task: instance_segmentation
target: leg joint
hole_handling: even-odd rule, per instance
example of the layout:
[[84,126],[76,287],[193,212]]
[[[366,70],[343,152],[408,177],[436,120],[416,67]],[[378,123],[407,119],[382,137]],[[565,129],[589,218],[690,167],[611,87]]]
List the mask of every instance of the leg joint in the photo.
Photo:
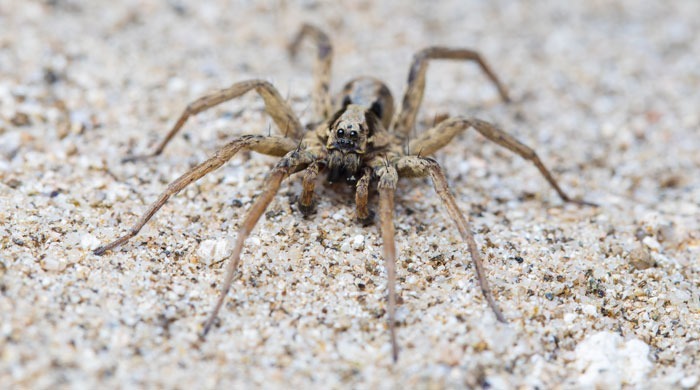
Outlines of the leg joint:
[[399,176],[397,171],[395,167],[388,165],[390,166],[382,166],[377,168],[375,172],[377,177],[379,178],[378,183],[378,189],[396,189]]
[[275,88],[273,84],[268,81],[260,79],[257,79],[252,81],[253,85],[253,89],[254,87],[259,94],[263,91],[267,91],[274,90]]

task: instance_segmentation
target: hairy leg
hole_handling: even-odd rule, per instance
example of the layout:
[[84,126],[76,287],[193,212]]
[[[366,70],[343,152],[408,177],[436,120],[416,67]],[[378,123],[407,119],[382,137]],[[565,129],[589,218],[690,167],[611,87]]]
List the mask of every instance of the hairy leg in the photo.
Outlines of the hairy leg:
[[229,87],[204,96],[189,104],[166,136],[151,154],[127,157],[123,161],[133,161],[160,155],[166,146],[184,125],[190,117],[215,106],[238,97],[254,89],[263,99],[265,104],[265,110],[275,123],[284,136],[296,139],[300,139],[303,133],[303,128],[299,120],[290,107],[271,83],[263,80],[256,79],[236,83]]
[[331,100],[329,91],[330,83],[333,49],[329,38],[322,30],[315,26],[308,24],[304,24],[288,47],[291,58],[295,58],[298,52],[301,42],[306,38],[312,39],[317,48],[317,58],[314,67],[314,88],[313,101],[316,121],[320,121],[331,115]]
[[446,145],[457,135],[471,127],[488,139],[510,150],[533,163],[548,182],[558,194],[563,201],[584,205],[595,206],[595,204],[582,200],[572,199],[562,190],[550,172],[544,165],[534,150],[494,125],[478,119],[460,117],[456,117],[444,121],[420,135],[409,143],[410,153],[425,156],[432,154]]
[[239,264],[241,252],[245,241],[266,209],[272,201],[278,190],[284,178],[295,172],[299,171],[313,162],[313,157],[304,151],[295,151],[289,153],[279,161],[269,174],[264,185],[264,191],[255,201],[249,210],[243,222],[239,228],[235,245],[228,261],[226,275],[221,287],[221,292],[211,313],[204,325],[201,337],[206,336],[214,322],[230,288]]
[[395,363],[398,358],[398,345],[396,339],[396,321],[395,317],[396,307],[396,294],[395,290],[396,280],[396,257],[395,236],[393,216],[394,204],[394,195],[398,179],[398,175],[396,169],[389,165],[374,168],[379,179],[378,187],[380,202],[379,207],[380,223],[383,245],[383,252],[388,279],[387,286],[387,290],[388,308],[387,313],[392,349],[392,357]]
[[317,178],[321,170],[325,167],[325,163],[320,160],[316,160],[308,166],[304,173],[302,184],[302,192],[299,198],[298,207],[303,215],[308,216],[314,213],[316,204],[313,197]]
[[123,244],[136,235],[153,216],[166,202],[172,195],[176,194],[190,184],[223,165],[242,149],[253,150],[262,153],[275,156],[282,156],[297,147],[297,142],[292,139],[272,136],[268,137],[255,135],[247,135],[232,141],[217,151],[214,156],[193,168],[171,183],[167,188],[142,216],[129,232],[110,243],[94,250],[95,254],[100,255]]
[[483,295],[497,318],[501,322],[506,322],[505,318],[499,308],[498,308],[490,290],[483,265],[476,242],[473,235],[469,222],[459,208],[454,197],[451,193],[448,186],[446,178],[437,162],[433,159],[414,156],[408,156],[400,158],[396,163],[396,168],[400,177],[419,177],[430,176],[437,194],[447,209],[448,214],[455,224],[463,240],[466,241]]
[[408,136],[414,127],[417,114],[424,95],[427,68],[430,60],[444,59],[451,60],[463,60],[476,62],[487,76],[494,84],[497,88],[503,100],[507,102],[510,100],[505,87],[504,86],[478,52],[472,50],[440,47],[429,47],[419,52],[415,55],[409,72],[407,88],[402,103],[401,108],[394,122],[393,129],[396,132]]
[[355,203],[356,201],[356,217],[358,221],[364,225],[369,225],[372,221],[374,216],[368,207],[369,188],[372,172],[370,168],[365,168],[362,175],[356,184]]

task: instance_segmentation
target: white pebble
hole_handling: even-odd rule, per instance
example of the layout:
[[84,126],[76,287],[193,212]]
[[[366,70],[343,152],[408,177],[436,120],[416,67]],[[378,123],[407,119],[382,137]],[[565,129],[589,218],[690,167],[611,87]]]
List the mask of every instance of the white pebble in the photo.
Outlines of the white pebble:
[[360,251],[364,249],[364,243],[365,239],[363,235],[357,235],[353,237],[352,242],[352,248],[357,251]]
[[631,339],[625,342],[619,334],[608,332],[599,332],[587,337],[575,347],[575,365],[582,374],[579,378],[579,382],[583,388],[619,388],[623,385],[632,385],[643,384],[653,364],[648,360],[649,346],[638,339]]
[[205,240],[201,242],[196,252],[199,259],[202,263],[208,265],[214,262],[222,260],[227,256],[227,240],[222,239],[220,240]]
[[572,324],[575,320],[577,316],[575,313],[566,313],[565,315],[564,313],[563,320],[568,324]]
[[582,308],[583,313],[584,313],[589,316],[594,317],[598,316],[597,315],[597,310],[595,306],[591,305],[583,305]]
[[5,337],[9,336],[12,332],[12,325],[8,322],[3,324],[2,325],[0,328],[0,335],[2,335]]
[[100,244],[100,241],[94,236],[92,234],[86,233],[81,236],[80,241],[80,247],[85,250],[91,249],[90,250],[97,248]]
[[650,236],[646,236],[642,241],[644,245],[648,247],[650,249],[658,252],[660,250],[661,246],[659,242],[654,238]]
[[699,381],[699,377],[696,375],[692,375],[681,379],[680,384],[682,388],[687,389],[695,388],[697,385]]
[[66,267],[66,262],[51,256],[48,256],[41,260],[40,264],[42,268],[46,271],[50,271],[57,272],[64,270]]
[[670,297],[671,303],[678,306],[683,305],[690,301],[691,301],[692,297],[690,292],[686,290],[680,289],[675,289],[670,292]]

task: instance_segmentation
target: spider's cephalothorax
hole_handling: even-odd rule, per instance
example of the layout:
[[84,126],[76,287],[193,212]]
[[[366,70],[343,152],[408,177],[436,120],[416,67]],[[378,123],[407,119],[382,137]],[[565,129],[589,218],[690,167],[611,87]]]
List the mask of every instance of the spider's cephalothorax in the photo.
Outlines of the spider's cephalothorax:
[[327,160],[328,182],[335,182],[343,180],[354,184],[357,180],[356,175],[360,168],[363,157],[367,151],[371,134],[366,117],[373,114],[364,107],[359,105],[349,104],[338,112],[328,126],[328,138],[326,142],[326,147],[328,154]]
[[316,116],[311,123],[322,123],[307,133],[296,115],[272,84],[263,80],[244,81],[205,96],[189,104],[168,134],[151,154],[125,159],[131,161],[160,154],[171,139],[182,127],[190,116],[254,90],[264,99],[266,110],[284,136],[245,135],[236,138],[218,150],[214,156],[188,171],[169,186],[126,234],[94,251],[98,255],[121,245],[136,235],[169,198],[193,182],[223,165],[241,150],[250,150],[281,158],[268,175],[261,194],[256,198],[240,225],[235,246],[230,257],[220,295],[203,329],[202,337],[210,330],[229,290],[239,264],[244,242],[273,199],[284,179],[298,172],[302,177],[302,192],[299,198],[299,210],[307,215],[313,212],[315,183],[319,173],[326,169],[329,182],[344,181],[355,186],[356,217],[361,223],[368,223],[373,219],[368,204],[370,186],[374,185],[379,194],[379,214],[384,256],[388,278],[387,290],[387,308],[393,359],[398,359],[398,346],[395,336],[395,267],[396,255],[393,220],[394,194],[399,177],[430,177],[437,194],[466,244],[484,297],[499,321],[506,322],[491,294],[477,246],[467,220],[449,190],[443,170],[434,159],[429,157],[465,130],[473,128],[483,136],[532,162],[564,201],[585,204],[566,195],[533,150],[492,124],[477,119],[460,116],[446,120],[412,138],[417,112],[424,94],[426,72],[429,61],[437,59],[466,60],[476,62],[495,85],[503,99],[509,101],[505,88],[476,51],[439,47],[429,47],[417,53],[410,68],[407,87],[398,113],[394,116],[393,99],[387,87],[378,80],[367,77],[357,78],[346,84],[338,101],[339,107],[333,109],[329,92],[332,47],[326,34],[314,26],[304,25],[290,46],[293,57],[304,38],[312,39],[317,46],[316,73],[313,100]]
[[344,180],[353,185],[358,179],[357,175],[368,152],[373,151],[378,148],[374,144],[374,135],[379,132],[383,132],[390,121],[393,113],[393,99],[387,87],[378,80],[368,77],[361,77],[348,82],[342,91],[342,107],[327,121],[327,139],[325,143],[328,155],[327,159],[328,181],[333,182]]

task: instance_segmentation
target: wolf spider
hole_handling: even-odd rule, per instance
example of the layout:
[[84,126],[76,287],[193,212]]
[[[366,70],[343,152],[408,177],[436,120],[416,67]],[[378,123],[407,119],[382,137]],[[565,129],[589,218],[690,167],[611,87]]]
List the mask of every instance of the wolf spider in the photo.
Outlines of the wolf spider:
[[254,201],[239,228],[235,245],[228,262],[226,275],[217,301],[203,327],[202,338],[210,330],[230,288],[240,261],[241,252],[245,241],[279,189],[283,180],[295,173],[302,173],[302,192],[298,199],[298,209],[306,216],[315,211],[314,190],[318,175],[325,173],[327,182],[344,182],[355,187],[356,219],[363,224],[369,224],[374,217],[368,206],[370,187],[375,184],[379,195],[379,217],[387,275],[388,322],[393,360],[399,358],[395,332],[396,284],[396,252],[393,219],[394,195],[399,177],[416,178],[429,176],[437,194],[467,245],[483,295],[498,321],[506,322],[490,291],[478,249],[467,218],[462,213],[449,189],[444,171],[431,155],[446,145],[457,135],[471,127],[490,140],[514,152],[534,164],[564,202],[583,204],[589,203],[570,198],[560,187],[534,151],[494,125],[478,119],[461,116],[445,120],[412,139],[408,135],[413,129],[424,92],[428,65],[431,60],[460,60],[476,62],[495,86],[504,101],[510,101],[506,89],[478,52],[466,49],[439,47],[429,47],[415,54],[409,73],[407,88],[398,113],[394,115],[393,97],[385,84],[375,78],[361,77],[349,81],[335,101],[330,98],[329,87],[333,49],[327,34],[312,25],[304,25],[289,46],[290,57],[295,57],[301,43],[308,38],[316,45],[313,105],[315,120],[307,133],[289,105],[270,82],[258,79],[235,83],[231,87],[211,93],[189,104],[170,131],[151,154],[124,159],[130,161],[159,155],[191,116],[254,90],[264,99],[266,111],[284,136],[244,135],[236,138],[217,151],[214,156],[193,168],[172,182],[129,231],[114,241],[95,250],[95,254],[100,255],[123,244],[138,233],[168,199],[190,184],[223,165],[241,150],[249,150],[281,158],[267,176],[262,192]]

